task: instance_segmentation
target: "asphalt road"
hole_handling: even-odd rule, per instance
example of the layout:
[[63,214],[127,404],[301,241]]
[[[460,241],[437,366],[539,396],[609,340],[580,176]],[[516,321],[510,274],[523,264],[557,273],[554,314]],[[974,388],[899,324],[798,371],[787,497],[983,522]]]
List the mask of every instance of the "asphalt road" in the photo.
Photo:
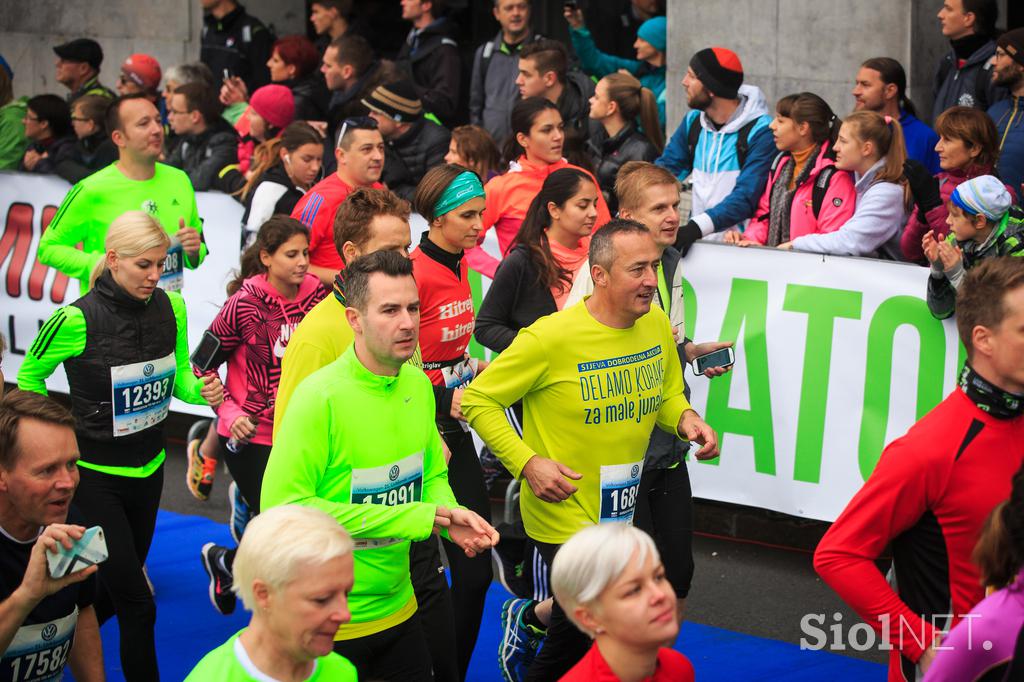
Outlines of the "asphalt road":
[[[810,551],[698,533],[694,542],[696,572],[686,607],[686,620],[746,634],[799,644],[802,636],[801,621],[807,614],[823,614],[825,629],[835,621],[836,612],[847,626],[861,621],[813,572]],[[225,524],[230,512],[227,493],[231,477],[222,466],[218,471],[211,497],[206,503],[195,500],[185,488],[185,452],[183,438],[188,421],[176,415],[172,419],[161,508],[180,513],[200,515]],[[780,537],[795,536],[799,522],[774,515],[771,519],[748,511],[758,517],[757,535],[770,538],[777,543]],[[879,651],[859,652],[849,650],[841,654],[884,663],[885,655]],[[697,527],[714,525],[708,517],[722,512],[705,508],[698,516]]]

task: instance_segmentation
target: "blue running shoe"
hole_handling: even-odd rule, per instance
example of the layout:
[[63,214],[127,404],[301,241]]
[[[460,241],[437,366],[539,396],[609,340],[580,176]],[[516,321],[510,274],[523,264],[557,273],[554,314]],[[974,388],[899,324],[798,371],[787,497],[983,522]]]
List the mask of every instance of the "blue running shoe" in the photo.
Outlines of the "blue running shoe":
[[501,615],[503,635],[499,646],[498,659],[503,681],[508,682],[521,682],[534,660],[546,634],[546,631],[523,623],[522,616],[526,609],[535,604],[534,600],[513,598],[505,601],[501,609]]
[[239,543],[246,527],[253,514],[248,504],[245,500],[234,481],[233,480],[228,489],[228,493],[232,511],[230,523],[230,529],[231,535],[235,542]]

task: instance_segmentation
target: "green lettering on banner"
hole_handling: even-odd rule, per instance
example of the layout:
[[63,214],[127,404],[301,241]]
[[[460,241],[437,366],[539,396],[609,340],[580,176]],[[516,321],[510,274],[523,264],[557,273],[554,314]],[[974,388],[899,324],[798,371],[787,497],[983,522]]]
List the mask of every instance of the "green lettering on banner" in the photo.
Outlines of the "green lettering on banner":
[[695,290],[687,279],[683,278],[682,282],[684,309],[684,330],[685,336],[691,339],[696,339],[696,332],[697,307],[698,305]]
[[[775,475],[776,470],[766,337],[767,281],[734,278],[719,338],[735,340],[743,345],[746,363],[750,406],[749,410],[737,409],[729,406],[731,383],[734,372],[729,372],[709,382],[706,421],[723,434],[730,433],[751,436],[753,440],[755,470],[759,473]],[[743,331],[742,341],[739,335],[741,327]],[[717,464],[717,459],[709,462]]]
[[783,310],[807,314],[807,329],[795,449],[794,480],[819,483],[820,475],[835,318],[861,319],[862,293],[855,291],[791,284],[787,286]]
[[916,329],[920,338],[920,351],[918,357],[916,413],[915,419],[919,419],[941,401],[943,394],[943,382],[945,371],[945,335],[942,323],[930,315],[924,300],[910,296],[897,296],[888,299],[879,306],[870,323],[867,342],[865,388],[858,452],[859,469],[865,481],[875,467],[885,444],[891,394],[894,336],[899,326],[910,325]]

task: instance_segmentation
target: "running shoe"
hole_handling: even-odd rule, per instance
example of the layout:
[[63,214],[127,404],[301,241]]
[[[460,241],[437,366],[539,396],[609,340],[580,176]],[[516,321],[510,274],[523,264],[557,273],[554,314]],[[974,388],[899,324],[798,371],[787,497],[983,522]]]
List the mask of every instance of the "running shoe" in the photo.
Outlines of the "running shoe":
[[189,428],[186,451],[187,455],[186,482],[187,488],[194,497],[201,501],[207,501],[212,488],[218,460],[212,457],[206,457],[200,452],[200,447],[210,427],[212,420],[198,420]]
[[501,540],[498,546],[492,548],[492,558],[496,576],[501,585],[511,594],[516,597],[526,598],[531,596],[528,583],[524,578],[525,561],[517,561],[508,556],[510,552],[518,555],[522,555],[523,542],[506,541],[506,536],[502,533]]
[[233,577],[225,564],[225,556],[228,550],[211,542],[202,546],[201,555],[204,568],[209,578],[209,597],[212,604],[217,611],[223,615],[230,615],[235,610],[236,602],[236,596],[232,590]]
[[245,529],[252,516],[251,510],[248,504],[239,490],[236,483],[233,480],[229,487],[228,493],[232,511],[231,515],[230,530],[232,538],[235,540],[236,544],[240,542]]
[[498,660],[503,680],[507,682],[521,682],[525,677],[546,635],[546,631],[523,623],[522,614],[532,605],[536,603],[531,600],[514,598],[505,601],[501,609],[503,636],[499,646]]

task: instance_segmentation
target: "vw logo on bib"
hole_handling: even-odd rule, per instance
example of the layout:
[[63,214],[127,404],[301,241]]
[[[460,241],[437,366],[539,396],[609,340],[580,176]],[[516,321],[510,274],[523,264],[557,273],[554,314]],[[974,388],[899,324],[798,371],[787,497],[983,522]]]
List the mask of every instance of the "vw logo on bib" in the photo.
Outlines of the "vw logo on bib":
[[639,465],[633,465],[631,469],[631,477],[635,478],[635,477],[639,476],[640,470]]
[[148,362],[143,369],[143,373],[145,377],[149,377],[153,374],[154,370],[154,365]]
[[398,465],[395,465],[390,468],[388,476],[391,481],[395,481],[399,477],[400,469]]
[[56,625],[52,623],[48,623],[41,631],[41,636],[44,641],[49,641],[53,639],[58,633],[58,629]]

